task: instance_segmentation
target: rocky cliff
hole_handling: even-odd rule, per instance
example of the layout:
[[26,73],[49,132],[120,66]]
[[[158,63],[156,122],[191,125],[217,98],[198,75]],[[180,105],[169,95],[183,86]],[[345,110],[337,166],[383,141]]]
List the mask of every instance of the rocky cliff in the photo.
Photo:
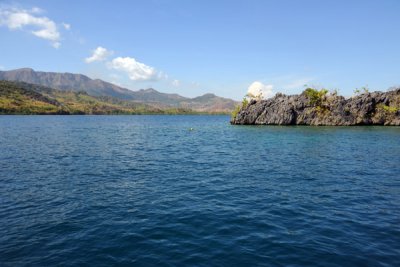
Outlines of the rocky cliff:
[[252,100],[247,104],[243,105],[237,113],[231,118],[231,124],[239,124],[280,125],[328,125],[337,126],[360,125],[400,125],[400,87],[394,90],[386,92],[368,92],[346,99],[345,97],[327,93],[315,98],[305,91],[299,95],[290,95],[278,94],[271,99],[258,101]]

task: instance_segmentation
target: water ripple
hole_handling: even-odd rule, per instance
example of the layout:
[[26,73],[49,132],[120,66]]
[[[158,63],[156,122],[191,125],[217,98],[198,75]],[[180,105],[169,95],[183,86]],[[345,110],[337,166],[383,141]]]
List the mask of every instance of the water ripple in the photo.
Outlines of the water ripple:
[[390,266],[400,266],[400,127],[264,127],[230,126],[226,116],[0,116],[0,266],[111,266]]

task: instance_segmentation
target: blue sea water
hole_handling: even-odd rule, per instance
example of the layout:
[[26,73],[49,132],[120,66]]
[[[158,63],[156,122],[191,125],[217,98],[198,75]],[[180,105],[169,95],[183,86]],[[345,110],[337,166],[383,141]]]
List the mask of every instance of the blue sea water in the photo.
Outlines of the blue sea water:
[[400,266],[400,127],[290,127],[268,126],[230,126],[228,116],[0,116],[0,266]]

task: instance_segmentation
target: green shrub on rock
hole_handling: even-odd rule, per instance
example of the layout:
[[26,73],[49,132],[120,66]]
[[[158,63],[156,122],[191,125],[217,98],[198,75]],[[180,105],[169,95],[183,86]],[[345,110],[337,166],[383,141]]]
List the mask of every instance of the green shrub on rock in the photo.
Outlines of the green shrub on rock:
[[392,106],[390,106],[382,104],[378,104],[377,107],[377,109],[385,112],[391,113],[395,113],[400,110],[399,108]]
[[231,117],[232,119],[236,118],[237,114],[239,113],[242,108],[246,108],[249,102],[247,98],[245,96],[242,101],[241,105],[237,105],[233,111],[232,110]]
[[322,106],[323,102],[328,91],[327,89],[323,89],[319,90],[312,88],[307,88],[304,92],[309,100],[309,104],[313,106],[320,107]]

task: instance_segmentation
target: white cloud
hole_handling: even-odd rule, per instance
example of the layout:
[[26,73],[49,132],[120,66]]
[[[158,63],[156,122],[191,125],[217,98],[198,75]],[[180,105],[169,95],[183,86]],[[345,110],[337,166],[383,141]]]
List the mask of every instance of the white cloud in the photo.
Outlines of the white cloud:
[[180,81],[175,79],[175,80],[172,81],[172,86],[177,87],[179,87],[181,83],[180,82]]
[[5,67],[1,65],[0,66],[0,70],[5,70]]
[[63,26],[66,30],[70,30],[71,29],[71,25],[67,23],[62,23]]
[[61,37],[57,27],[56,23],[48,18],[43,16],[36,16],[44,11],[36,7],[32,8],[31,10],[27,10],[15,8],[4,8],[0,7],[0,26],[5,26],[12,30],[27,30],[32,34],[40,38],[50,41],[53,47],[57,48],[61,45],[60,41]]
[[258,81],[256,81],[252,83],[248,88],[247,94],[250,95],[254,96],[256,98],[266,99],[274,96],[275,94],[273,91],[273,85],[266,85]]
[[166,77],[164,73],[159,72],[154,68],[143,63],[139,62],[134,58],[128,57],[116,57],[107,65],[112,69],[118,70],[127,73],[130,79],[135,81],[139,81],[158,80],[164,77]]
[[92,56],[85,58],[85,62],[88,63],[90,63],[98,61],[103,61],[107,59],[107,58],[113,54],[113,52],[112,51],[108,51],[107,49],[100,46],[98,47],[92,51]]

